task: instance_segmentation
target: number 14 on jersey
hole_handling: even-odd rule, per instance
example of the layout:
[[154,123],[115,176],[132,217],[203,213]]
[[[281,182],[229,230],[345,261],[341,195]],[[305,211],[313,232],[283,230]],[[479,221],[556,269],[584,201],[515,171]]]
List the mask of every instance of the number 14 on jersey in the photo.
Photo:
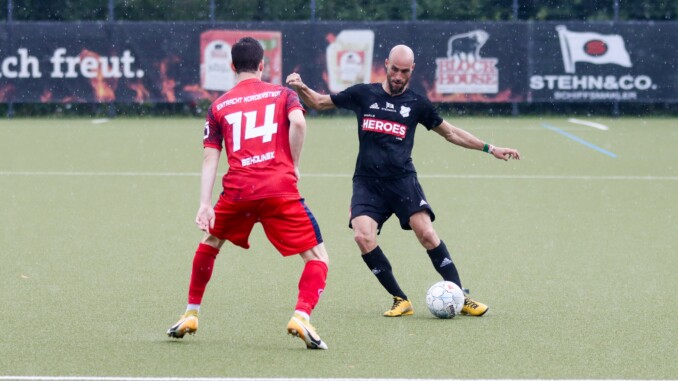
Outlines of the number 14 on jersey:
[[261,137],[263,143],[271,142],[273,136],[277,131],[278,124],[274,122],[275,112],[275,104],[270,104],[265,107],[264,121],[262,126],[256,126],[257,111],[243,112],[241,111],[229,114],[225,116],[226,121],[232,126],[233,138],[233,152],[240,150],[243,138],[242,133],[243,121],[245,130],[244,135],[244,140],[252,139]]

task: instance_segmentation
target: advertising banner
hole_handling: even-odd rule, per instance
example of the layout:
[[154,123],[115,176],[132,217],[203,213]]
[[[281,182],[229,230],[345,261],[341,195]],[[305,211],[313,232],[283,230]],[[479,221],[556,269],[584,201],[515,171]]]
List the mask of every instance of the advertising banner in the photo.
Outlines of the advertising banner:
[[418,34],[426,38],[431,50],[426,56],[419,57],[420,62],[425,57],[423,68],[427,77],[424,83],[429,98],[435,102],[521,102],[526,99],[527,89],[524,79],[527,73],[528,54],[527,24],[510,22],[500,23],[488,23],[456,22],[421,26],[417,28]]
[[678,23],[554,23],[532,23],[532,49],[530,53],[532,70],[529,77],[529,101],[542,102],[579,102],[640,101],[645,102],[678,100],[678,40],[670,36],[678,36]]
[[415,54],[415,67],[409,85],[412,89],[427,96],[434,102],[518,102],[526,100],[527,88],[528,45],[525,36],[528,30],[526,23],[440,23],[325,23],[313,24],[307,43],[298,44],[294,38],[287,39],[291,43],[284,48],[284,63],[301,74],[302,78],[308,85],[325,93],[336,93],[354,84],[364,82],[381,82],[386,78],[385,63],[391,48],[398,44],[405,44],[411,47]]
[[369,83],[371,80],[371,75],[373,66],[374,32],[369,29],[346,29],[329,39],[326,51],[327,84],[331,93],[337,93],[353,85],[360,83]]
[[240,39],[244,37],[251,37],[257,39],[262,45],[264,49],[264,69],[262,80],[276,84],[282,84],[282,35],[280,31],[226,30],[213,29],[202,32],[200,36],[201,72],[201,88],[208,90],[225,91],[230,89],[235,85],[236,74],[231,68],[231,47]]
[[241,22],[235,23],[157,22],[78,22],[74,23],[18,22],[0,25],[0,102],[37,103],[143,103],[147,102],[188,103],[214,99],[236,83],[230,60],[230,47],[240,38],[247,35],[258,39],[264,48],[265,71],[263,79],[281,85],[289,73],[298,72],[308,85],[322,93],[337,93],[354,84],[382,81],[387,77],[384,64],[391,47],[404,43],[415,51],[415,67],[409,84],[412,89],[439,103],[477,102],[678,102],[678,38],[678,23],[500,22]]

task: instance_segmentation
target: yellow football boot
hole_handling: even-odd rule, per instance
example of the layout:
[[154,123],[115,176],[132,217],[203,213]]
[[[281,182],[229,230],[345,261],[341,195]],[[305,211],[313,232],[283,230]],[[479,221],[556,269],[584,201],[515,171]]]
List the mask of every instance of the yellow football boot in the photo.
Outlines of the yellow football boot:
[[406,316],[413,315],[414,311],[411,302],[408,300],[395,296],[393,304],[390,310],[386,311],[383,315],[387,317],[391,317]]
[[188,310],[185,314],[181,316],[180,320],[174,325],[167,330],[167,334],[169,337],[181,339],[187,334],[194,335],[198,328],[198,310]]
[[308,349],[328,349],[326,343],[322,341],[318,334],[316,333],[315,329],[306,318],[296,313],[295,313],[287,325],[287,330],[289,334],[300,338],[304,341]]
[[482,303],[476,301],[472,299],[468,296],[465,296],[465,302],[463,308],[462,306],[461,314],[473,316],[482,316],[488,311],[489,307]]

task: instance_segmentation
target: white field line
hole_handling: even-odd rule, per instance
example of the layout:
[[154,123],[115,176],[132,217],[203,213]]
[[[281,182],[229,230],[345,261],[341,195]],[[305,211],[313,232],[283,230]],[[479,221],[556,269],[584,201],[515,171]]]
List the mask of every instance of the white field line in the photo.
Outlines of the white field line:
[[110,177],[108,176],[117,177],[187,177],[197,177],[201,174],[197,172],[94,172],[86,171],[82,172],[72,171],[0,171],[0,176],[79,176],[87,177],[88,176],[96,177],[94,176]]
[[90,122],[93,124],[101,124],[109,122],[111,120],[108,118],[103,118],[99,119],[94,119]]
[[[203,378],[181,377],[99,377],[77,376],[0,376],[0,380],[31,381],[452,381],[443,379],[394,379],[356,378]],[[472,381],[546,381],[542,379],[475,379]],[[560,380],[547,380],[550,381],[600,381],[598,380],[573,380],[564,379]],[[633,380],[621,380],[607,379],[604,381],[635,381]],[[645,381],[658,381],[656,380],[642,380]]]
[[[643,176],[625,175],[602,175],[598,176],[592,175],[492,175],[470,174],[419,174],[418,178],[442,179],[517,180],[616,180],[625,181],[678,181],[678,176],[665,176],[647,175]],[[0,176],[25,176],[27,177],[36,176],[93,177],[199,177],[201,173],[195,172],[78,172],[56,171],[0,171]],[[304,174],[302,173],[302,180],[304,177],[313,178],[352,178],[351,174],[310,173]]]
[[582,120],[574,118],[570,118],[569,117],[568,122],[582,125],[595,128],[597,129],[606,131],[609,130],[609,127],[605,125],[598,123],[590,121]]

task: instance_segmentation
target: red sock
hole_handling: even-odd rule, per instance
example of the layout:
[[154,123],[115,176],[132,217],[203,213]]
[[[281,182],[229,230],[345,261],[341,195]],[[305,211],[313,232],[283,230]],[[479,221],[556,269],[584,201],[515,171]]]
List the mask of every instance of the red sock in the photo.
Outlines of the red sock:
[[295,309],[306,313],[310,315],[312,311],[315,307],[325,287],[328,268],[326,263],[318,260],[313,260],[306,263],[299,282],[299,292],[297,302]]
[[200,243],[197,249],[194,257],[188,295],[188,304],[200,304],[207,285],[211,277],[214,265],[215,259],[220,250],[218,249],[206,244]]

